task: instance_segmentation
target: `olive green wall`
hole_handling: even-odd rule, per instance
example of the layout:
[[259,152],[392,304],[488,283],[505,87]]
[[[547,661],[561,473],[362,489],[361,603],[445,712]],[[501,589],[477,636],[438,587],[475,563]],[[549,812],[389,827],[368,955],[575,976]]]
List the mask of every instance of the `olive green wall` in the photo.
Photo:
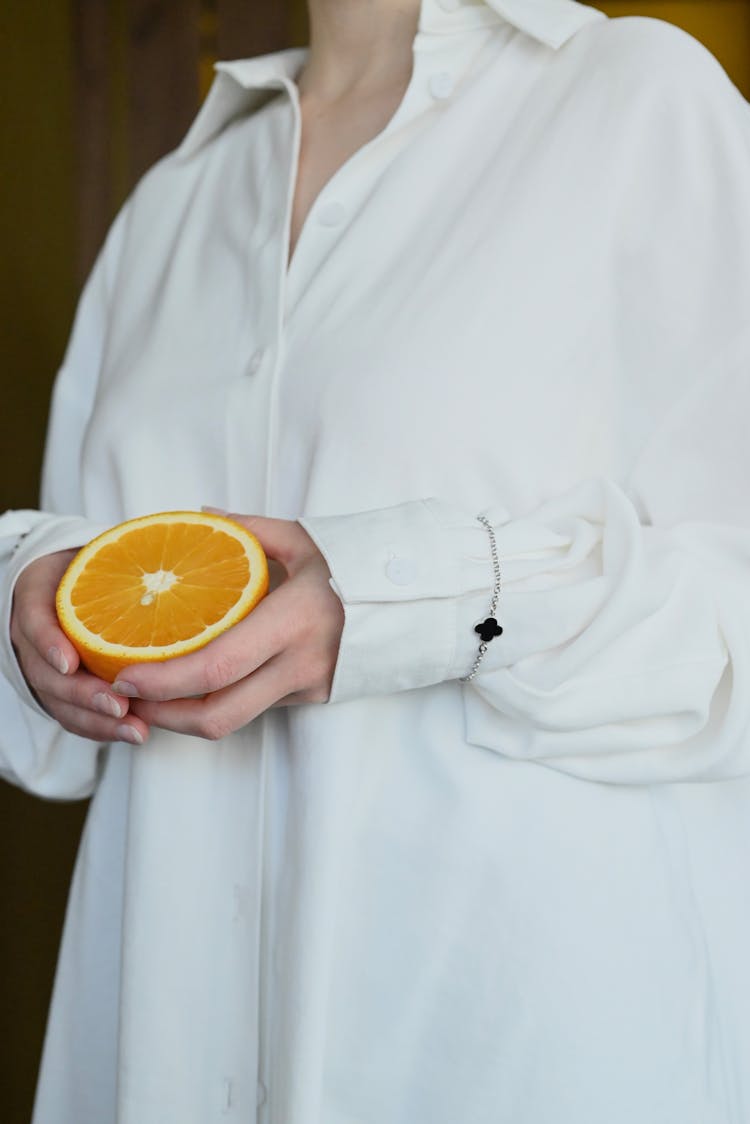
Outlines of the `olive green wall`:
[[593,0],[593,5],[603,10],[611,17],[639,15],[662,19],[677,24],[704,43],[721,62],[745,97],[750,98],[750,0]]
[[75,296],[73,272],[74,228],[70,32],[67,6],[62,3],[26,3],[22,0],[6,0],[0,20],[3,65],[0,69],[0,247],[0,356],[2,364],[2,439],[0,443],[0,508],[35,503],[39,462],[49,388],[64,345]]
[[[0,13],[0,162],[0,377],[2,384],[0,423],[0,508],[36,505],[39,468],[50,386],[64,347],[75,299],[70,29],[67,3],[32,0],[3,0]],[[65,897],[83,809],[81,805],[49,805],[0,783],[0,1119],[5,1124],[27,1124]]]

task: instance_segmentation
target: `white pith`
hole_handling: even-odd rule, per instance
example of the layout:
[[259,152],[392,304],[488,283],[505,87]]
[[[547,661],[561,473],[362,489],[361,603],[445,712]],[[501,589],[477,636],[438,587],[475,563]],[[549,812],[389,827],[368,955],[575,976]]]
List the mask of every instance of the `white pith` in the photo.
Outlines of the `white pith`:
[[143,574],[141,579],[145,592],[141,599],[140,604],[144,606],[148,606],[154,602],[156,596],[171,589],[174,584],[180,580],[178,576],[172,571],[161,570]]

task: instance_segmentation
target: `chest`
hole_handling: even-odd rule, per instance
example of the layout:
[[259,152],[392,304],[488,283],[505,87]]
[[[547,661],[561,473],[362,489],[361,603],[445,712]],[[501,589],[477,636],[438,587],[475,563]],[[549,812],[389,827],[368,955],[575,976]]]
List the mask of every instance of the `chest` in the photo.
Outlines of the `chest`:
[[301,132],[299,154],[293,192],[290,228],[289,261],[293,257],[299,236],[311,208],[325,186],[350,159],[382,131],[395,111],[403,95],[403,89],[395,88],[366,98],[352,99],[324,108],[303,99],[300,104]]
[[[617,472],[650,424],[646,411],[630,426],[627,403],[642,400],[643,376],[637,364],[624,365],[621,339],[630,337],[639,313],[614,287],[612,207],[598,182],[580,180],[571,142],[587,145],[587,135],[531,146],[526,128],[485,139],[490,126],[467,98],[466,109],[426,125],[395,157],[381,138],[363,148],[351,137],[316,146],[312,163],[302,154],[296,185],[291,114],[269,115],[224,138],[190,183],[178,168],[139,207],[127,247],[105,355],[102,385],[87,443],[88,478],[132,480],[131,463],[159,465],[149,481],[155,507],[191,505],[194,493],[239,510],[264,510],[287,515],[363,510],[432,494],[473,507],[501,495],[508,510],[523,511],[586,475]],[[322,189],[290,270],[283,235],[294,206],[297,232],[322,181]],[[337,203],[337,225],[324,221],[328,201]],[[128,411],[139,423],[123,433],[121,419]],[[142,497],[133,496],[133,510],[144,510]],[[353,145],[361,150],[341,168]],[[662,370],[663,395],[672,390]],[[333,186],[324,179],[338,165]]]

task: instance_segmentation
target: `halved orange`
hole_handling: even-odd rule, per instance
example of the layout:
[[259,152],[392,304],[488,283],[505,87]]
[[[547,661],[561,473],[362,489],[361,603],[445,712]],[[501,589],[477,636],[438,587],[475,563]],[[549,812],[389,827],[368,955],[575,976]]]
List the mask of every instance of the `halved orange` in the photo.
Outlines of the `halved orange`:
[[123,668],[134,663],[161,661],[196,651],[245,617],[268,591],[268,563],[259,540],[239,524],[224,516],[200,512],[167,512],[137,518],[115,526],[83,547],[71,562],[57,589],[56,608],[61,627],[79,653],[83,664],[94,674],[112,683]]

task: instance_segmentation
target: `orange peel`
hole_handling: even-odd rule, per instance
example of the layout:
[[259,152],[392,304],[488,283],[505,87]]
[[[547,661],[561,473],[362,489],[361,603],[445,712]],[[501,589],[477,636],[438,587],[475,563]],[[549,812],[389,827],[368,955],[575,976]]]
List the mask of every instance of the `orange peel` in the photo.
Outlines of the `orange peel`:
[[244,618],[267,593],[269,580],[267,557],[258,539],[240,524],[224,516],[206,512],[175,511],[148,515],[121,523],[95,538],[76,554],[61,579],[56,596],[56,609],[61,628],[79,653],[83,665],[94,674],[110,682],[128,665],[161,661],[197,651]]

